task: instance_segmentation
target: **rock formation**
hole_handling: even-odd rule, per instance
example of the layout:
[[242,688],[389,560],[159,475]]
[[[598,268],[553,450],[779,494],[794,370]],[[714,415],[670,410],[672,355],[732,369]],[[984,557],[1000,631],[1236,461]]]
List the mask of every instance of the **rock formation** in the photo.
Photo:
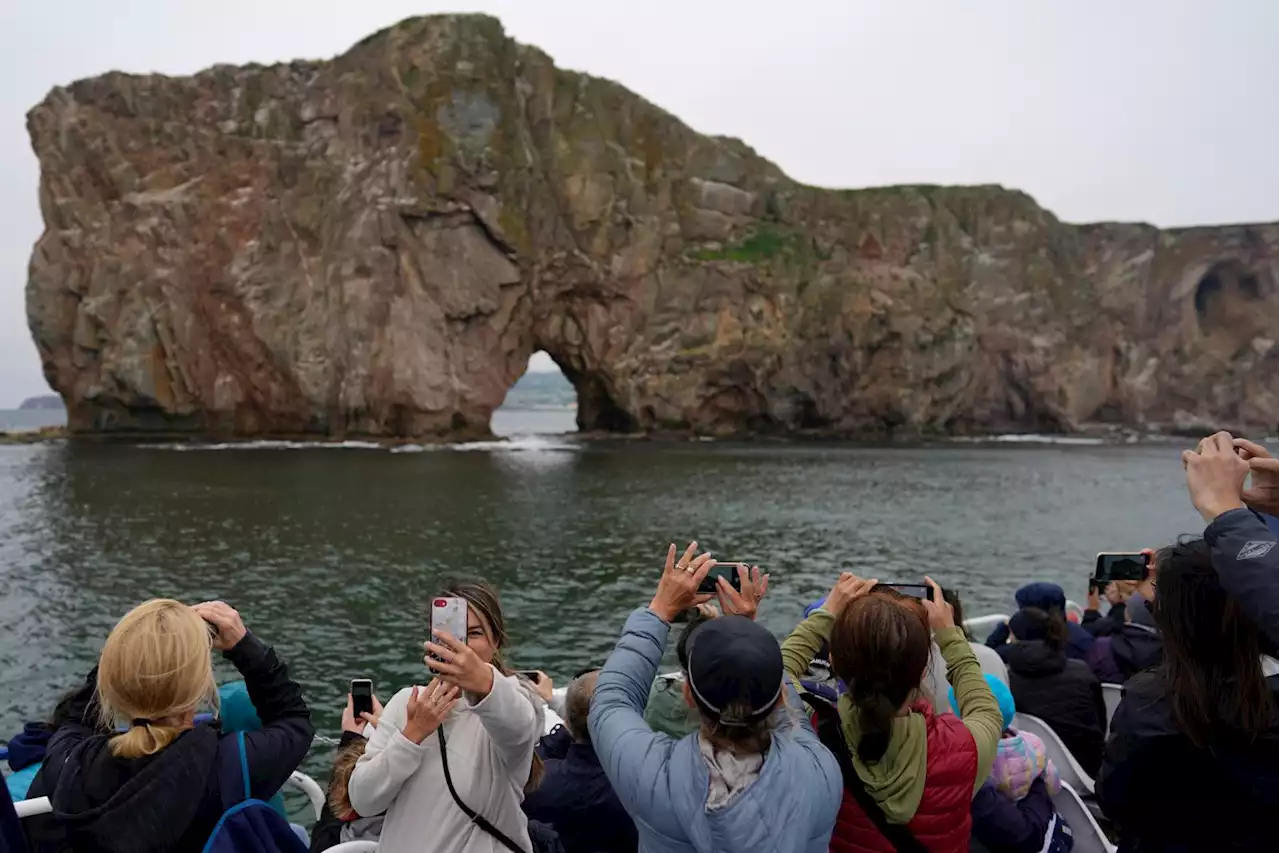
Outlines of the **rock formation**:
[[1277,228],[1275,224],[1160,230],[1146,225],[1062,223],[1023,193],[996,187],[905,186],[840,192],[799,185],[737,140],[706,137],[613,82],[558,69],[544,53],[507,38],[497,20],[479,15],[414,18],[367,38],[333,61],[214,68],[182,79],[112,73],[53,90],[27,117],[41,171],[40,202],[46,228],[33,252],[27,295],[29,323],[50,384],[65,399],[73,431],[171,434],[464,437],[487,433],[489,418],[535,349],[547,350],[578,390],[580,428],[601,430],[856,435],[1071,431],[1099,423],[1166,428],[1275,427],[1277,410]]

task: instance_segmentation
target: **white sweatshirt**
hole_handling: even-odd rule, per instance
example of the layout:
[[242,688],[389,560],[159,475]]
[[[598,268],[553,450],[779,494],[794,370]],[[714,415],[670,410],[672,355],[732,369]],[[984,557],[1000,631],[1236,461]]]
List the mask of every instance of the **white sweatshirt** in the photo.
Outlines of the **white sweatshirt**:
[[[399,691],[385,707],[380,722],[352,773],[348,787],[351,804],[360,815],[371,816],[387,811],[379,844],[379,853],[509,853],[506,847],[470,821],[447,790],[436,733],[416,745],[402,735],[410,687]],[[461,800],[524,849],[532,852],[527,820],[520,808],[535,746],[543,730],[543,707],[514,676],[504,677],[495,668],[492,692],[474,705],[464,695],[443,724],[453,784]]]

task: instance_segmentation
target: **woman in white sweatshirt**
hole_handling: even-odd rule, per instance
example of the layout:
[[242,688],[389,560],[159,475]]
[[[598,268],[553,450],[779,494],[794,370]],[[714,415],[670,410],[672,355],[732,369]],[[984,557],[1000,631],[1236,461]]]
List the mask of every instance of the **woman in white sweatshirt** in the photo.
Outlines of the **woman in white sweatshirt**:
[[440,595],[465,599],[468,603],[467,638],[455,638],[437,630],[434,642],[426,642],[426,663],[438,676],[426,687],[404,688],[391,699],[350,778],[348,792],[353,809],[362,816],[387,812],[379,845],[380,853],[499,853],[532,852],[527,820],[520,808],[526,789],[537,787],[542,767],[533,750],[545,726],[543,704],[517,677],[506,670],[500,654],[508,639],[496,591],[484,582],[450,584]]

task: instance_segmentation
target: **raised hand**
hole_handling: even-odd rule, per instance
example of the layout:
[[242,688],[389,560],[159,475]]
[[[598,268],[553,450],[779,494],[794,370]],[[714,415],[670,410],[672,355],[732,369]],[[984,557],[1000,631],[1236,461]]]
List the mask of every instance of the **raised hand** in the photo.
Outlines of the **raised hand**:
[[749,569],[744,564],[735,567],[739,581],[740,590],[734,588],[728,579],[722,576],[717,579],[717,595],[721,609],[725,615],[740,615],[754,620],[760,603],[767,591],[769,574],[762,574],[759,566],[754,566]]
[[704,553],[695,557],[697,542],[691,542],[680,559],[676,560],[676,545],[669,546],[664,569],[654,596],[648,608],[669,624],[681,612],[709,601],[713,595],[698,593],[698,587],[715,563],[709,554]]
[[940,586],[927,576],[924,581],[931,587],[931,597],[923,602],[928,615],[930,627],[934,632],[955,627],[953,607],[945,600]]
[[1260,445],[1242,438],[1235,438],[1233,444],[1237,453],[1250,465],[1250,486],[1242,491],[1241,497],[1246,506],[1253,510],[1274,516],[1280,513],[1280,460],[1273,458],[1269,451]]
[[448,684],[436,677],[426,688],[413,687],[406,707],[407,721],[401,732],[405,738],[416,744],[421,744],[426,737],[433,734],[455,705],[459,694],[459,686]]
[[212,601],[193,605],[192,609],[217,632],[212,636],[212,648],[222,651],[230,650],[248,633],[238,612],[223,601]]
[[445,682],[454,685],[480,698],[487,696],[492,688],[494,668],[486,663],[462,640],[455,638],[446,630],[432,630],[436,642],[424,642],[424,650],[428,653],[424,658],[425,664]]
[[376,728],[382,714],[383,707],[376,697],[371,697],[372,701],[373,713],[362,712],[358,720],[354,714],[354,706],[352,694],[348,693],[346,705],[343,711],[341,719],[341,731],[357,734],[363,734],[366,724],[371,725]]
[[838,616],[849,603],[870,593],[879,581],[875,579],[863,579],[847,571],[842,573],[824,600],[822,607],[834,616]]
[[1250,463],[1237,453],[1232,437],[1229,432],[1219,432],[1202,440],[1195,451],[1184,451],[1182,455],[1188,487],[1193,504],[1207,522],[1212,522],[1218,515],[1245,506],[1242,497],[1245,480],[1251,469]]

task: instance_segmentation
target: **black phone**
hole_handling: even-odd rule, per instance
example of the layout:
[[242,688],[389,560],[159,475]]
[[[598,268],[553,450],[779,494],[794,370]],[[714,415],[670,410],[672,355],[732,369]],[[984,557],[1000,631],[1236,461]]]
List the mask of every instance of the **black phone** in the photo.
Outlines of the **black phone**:
[[356,721],[362,720],[361,714],[365,713],[373,714],[373,682],[369,679],[352,679],[350,683],[350,689],[353,705],[353,713]]
[[902,583],[878,583],[874,589],[889,589],[905,596],[922,600],[930,599],[932,588],[926,584]]
[[516,675],[534,683],[540,683],[541,679],[541,674],[536,671],[517,671]]
[[1090,594],[1095,593],[1101,594],[1103,592],[1108,581],[1102,581],[1095,577],[1089,577],[1088,590]]
[[1102,552],[1097,554],[1093,578],[1103,586],[1114,581],[1140,581],[1145,579],[1148,566],[1148,559],[1146,554],[1139,552]]
[[744,563],[721,561],[717,560],[715,565],[708,573],[699,585],[698,593],[702,594],[715,593],[718,587],[717,582],[718,577],[725,577],[735,590],[741,590],[741,583],[738,571],[740,566],[745,571],[748,565]]

